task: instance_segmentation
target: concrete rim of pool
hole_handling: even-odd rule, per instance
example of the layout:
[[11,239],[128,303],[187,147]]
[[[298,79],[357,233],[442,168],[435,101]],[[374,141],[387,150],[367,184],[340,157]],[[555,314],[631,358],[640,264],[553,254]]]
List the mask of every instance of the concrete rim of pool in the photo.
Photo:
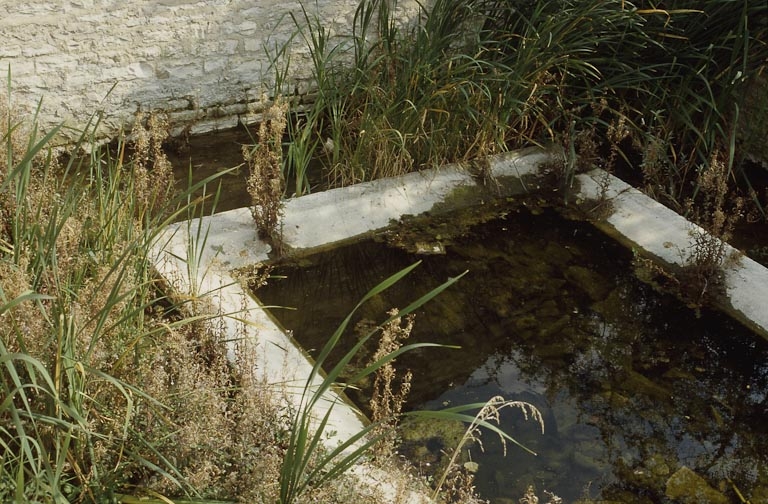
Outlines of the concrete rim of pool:
[[[204,297],[219,312],[212,314],[232,337],[243,334],[254,342],[258,353],[252,359],[255,376],[270,383],[295,383],[302,386],[285,388],[285,398],[297,406],[313,364],[306,352],[274,321],[258,302],[233,276],[234,270],[269,261],[270,246],[259,238],[249,208],[241,208],[172,225],[163,232],[153,248],[152,257],[156,270],[176,292]],[[550,168],[555,154],[542,149],[532,148],[489,157],[489,174],[500,183],[492,189],[462,166],[452,165],[331,190],[286,200],[282,222],[283,241],[292,250],[303,251],[351,240],[385,228],[404,216],[461,209],[496,198],[529,192]],[[595,222],[598,227],[625,245],[669,266],[683,267],[694,243],[691,230],[702,230],[681,216],[601,169],[576,176],[574,197],[583,200],[610,200],[608,215]],[[740,257],[723,263],[726,297],[719,307],[768,340],[768,313],[764,300],[768,299],[768,270],[726,244],[725,257]],[[332,449],[359,432],[368,420],[337,392],[329,391],[314,413],[320,418],[332,407],[325,444]],[[352,469],[361,481],[393,500],[397,491],[386,476],[369,466],[360,465]],[[408,502],[430,502],[426,488],[413,490]]]

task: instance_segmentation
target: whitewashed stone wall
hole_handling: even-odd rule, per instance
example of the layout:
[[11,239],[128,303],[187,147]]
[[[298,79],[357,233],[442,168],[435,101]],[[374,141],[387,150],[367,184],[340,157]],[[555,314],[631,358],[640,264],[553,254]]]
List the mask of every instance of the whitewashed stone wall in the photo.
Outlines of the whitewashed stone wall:
[[[42,100],[40,123],[44,130],[62,122],[74,128],[82,128],[95,113],[101,115],[98,137],[107,139],[131,124],[137,111],[166,110],[176,131],[188,126],[195,132],[235,126],[240,121],[249,122],[257,117],[262,91],[270,88],[275,78],[265,46],[272,49],[288,41],[295,29],[289,13],[301,16],[301,3],[296,0],[0,0],[0,84],[4,82],[10,64],[13,102],[30,111]],[[325,27],[340,35],[349,34],[358,0],[308,0],[303,3],[310,15],[319,14]],[[292,86],[305,87],[309,73],[306,48],[295,42],[292,57]],[[75,131],[64,131],[65,138],[76,136]]]

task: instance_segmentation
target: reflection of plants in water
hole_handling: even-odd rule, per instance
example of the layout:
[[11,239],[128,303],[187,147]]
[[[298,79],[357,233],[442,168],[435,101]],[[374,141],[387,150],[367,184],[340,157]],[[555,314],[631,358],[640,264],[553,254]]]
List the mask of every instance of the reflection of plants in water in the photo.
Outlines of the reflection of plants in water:
[[[536,407],[528,402],[507,400],[500,396],[494,396],[483,405],[470,423],[452,454],[447,467],[435,487],[433,498],[437,497],[441,489],[449,478],[461,477],[461,472],[456,464],[458,456],[467,443],[476,443],[483,449],[480,426],[486,426],[490,422],[500,424],[502,409],[518,409],[523,413],[525,420],[531,419],[540,425],[542,434],[544,433],[544,421],[542,415]],[[510,440],[530,453],[535,454],[507,436],[502,435],[499,430],[499,438],[506,456],[506,441]],[[461,485],[450,485],[455,489],[461,490]],[[465,406],[458,409],[466,409]]]
[[[612,374],[613,379],[601,383],[602,392],[588,392],[582,406],[596,418],[622,479],[636,486],[651,489],[662,486],[667,475],[681,465],[685,465],[713,481],[731,478],[743,484],[754,483],[757,477],[753,469],[764,457],[765,446],[759,446],[759,435],[748,432],[755,429],[748,418],[755,405],[744,396],[750,385],[744,383],[744,374],[726,371],[733,356],[726,355],[735,348],[724,348],[723,343],[706,339],[698,341],[696,337],[705,331],[702,326],[691,326],[692,335],[680,335],[681,342],[655,341],[652,333],[646,337],[628,365]],[[617,334],[613,335],[613,346],[623,345]]]
[[[412,412],[417,416],[442,420],[462,421],[469,424],[454,449],[444,471],[433,490],[433,498],[441,496],[449,502],[475,502],[474,471],[470,463],[459,464],[459,456],[467,445],[477,443],[482,451],[481,428],[488,428],[497,433],[506,455],[506,442],[510,441],[527,451],[533,453],[494,425],[500,425],[501,413],[504,409],[520,409],[525,419],[532,419],[540,425],[543,435],[544,423],[541,413],[535,406],[527,402],[506,400],[499,395],[482,404],[474,404],[433,412],[426,411]],[[372,453],[379,457],[389,457],[395,452],[396,428],[410,388],[412,374],[409,370],[398,380],[393,357],[400,353],[404,341],[410,337],[414,321],[414,314],[408,314],[404,320],[394,308],[388,312],[390,319],[378,328],[381,333],[377,350],[371,358],[367,370],[377,366],[371,397],[369,404],[374,427],[372,432],[377,440],[372,447]],[[478,412],[474,417],[466,415],[462,412],[478,408]],[[393,385],[399,381],[398,389],[393,391]]]
[[[559,341],[536,340],[528,350],[505,354],[521,375],[512,378],[515,384],[534,376],[539,390],[555,401],[565,388],[578,403],[579,421],[598,428],[607,451],[605,460],[613,469],[601,487],[602,498],[610,498],[628,487],[651,493],[662,492],[667,478],[684,464],[713,484],[730,478],[747,493],[767,477],[754,468],[766,465],[763,419],[766,412],[765,389],[768,378],[768,367],[760,361],[763,349],[750,359],[744,355],[743,341],[749,341],[748,348],[765,349],[750,339],[742,340],[738,329],[728,326],[715,329],[717,325],[706,319],[681,322],[669,318],[668,305],[673,299],[642,295],[651,289],[635,284],[618,288],[606,301],[593,305],[594,312],[570,336],[574,339],[567,345]],[[728,335],[728,340],[716,339],[708,334]],[[553,403],[553,409],[562,410],[562,404]],[[499,372],[498,363],[493,361],[489,364]]]

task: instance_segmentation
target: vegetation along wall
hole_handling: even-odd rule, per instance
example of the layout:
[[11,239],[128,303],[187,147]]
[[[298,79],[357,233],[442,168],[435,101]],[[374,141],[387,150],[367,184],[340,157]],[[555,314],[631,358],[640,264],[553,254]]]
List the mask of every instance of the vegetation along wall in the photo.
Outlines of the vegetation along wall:
[[[32,111],[42,99],[39,121],[43,130],[60,123],[81,129],[96,112],[102,115],[97,136],[107,139],[131,123],[136,112],[161,109],[168,112],[170,121],[176,133],[186,128],[196,132],[235,126],[239,120],[250,121],[258,112],[262,94],[274,81],[275,69],[269,64],[275,50],[290,40],[297,28],[290,15],[302,18],[302,4],[294,0],[66,0],[20,2],[15,0],[0,0],[0,70],[4,75],[10,66],[13,103]],[[317,16],[332,33],[342,36],[351,29],[358,0],[319,0],[305,2],[308,14]],[[290,84],[302,92],[309,74],[307,48],[294,37]],[[63,136],[75,137],[76,131],[62,131]]]

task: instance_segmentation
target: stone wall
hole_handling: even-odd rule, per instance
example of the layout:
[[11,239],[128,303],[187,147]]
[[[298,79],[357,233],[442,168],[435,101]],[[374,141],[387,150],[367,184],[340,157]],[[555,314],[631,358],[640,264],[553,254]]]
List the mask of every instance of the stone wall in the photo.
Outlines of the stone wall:
[[[258,117],[260,99],[265,89],[270,89],[274,81],[274,71],[265,47],[274,48],[290,40],[296,28],[289,14],[301,16],[301,3],[297,0],[62,0],[37,1],[0,0],[0,70],[3,84],[10,64],[12,95],[14,103],[31,112],[43,100],[39,122],[44,130],[59,122],[80,129],[96,114],[100,116],[98,138],[111,138],[122,128],[129,127],[137,111],[166,110],[176,133],[186,127],[194,133],[235,126],[239,121],[250,122]],[[350,32],[358,0],[307,0],[304,4],[310,15],[318,14],[325,27],[342,36]],[[308,48],[292,43],[292,86],[306,87],[309,75]],[[62,141],[75,137],[78,132],[65,130]]]

